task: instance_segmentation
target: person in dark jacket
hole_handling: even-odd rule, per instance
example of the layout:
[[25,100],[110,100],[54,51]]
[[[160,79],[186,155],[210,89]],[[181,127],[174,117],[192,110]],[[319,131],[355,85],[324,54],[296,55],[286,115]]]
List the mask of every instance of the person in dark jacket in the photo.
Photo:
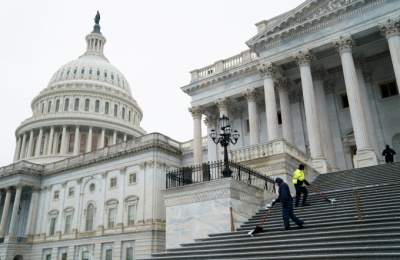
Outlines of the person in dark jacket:
[[281,202],[282,206],[282,214],[284,225],[284,230],[288,230],[290,229],[290,225],[289,218],[291,219],[301,228],[303,227],[304,221],[303,221],[299,219],[294,215],[293,208],[293,199],[291,195],[288,185],[279,177],[275,179],[275,185],[279,187],[278,191],[279,197],[272,203],[272,207],[276,202]]
[[394,159],[394,156],[396,153],[394,150],[389,147],[389,145],[386,145],[386,149],[383,150],[382,155],[383,156],[385,156],[385,162],[388,163],[393,163]]

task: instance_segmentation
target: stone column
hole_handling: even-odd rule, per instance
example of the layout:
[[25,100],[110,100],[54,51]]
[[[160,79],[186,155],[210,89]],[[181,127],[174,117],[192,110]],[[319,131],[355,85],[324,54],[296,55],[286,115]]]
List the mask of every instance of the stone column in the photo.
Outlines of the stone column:
[[4,234],[7,222],[8,216],[8,211],[9,211],[12,188],[11,187],[7,187],[6,192],[6,196],[3,208],[2,216],[0,226],[0,237],[4,237]]
[[55,129],[53,142],[54,142],[52,150],[52,154],[56,154],[58,153],[59,137],[59,132]]
[[39,134],[37,138],[36,143],[35,156],[39,156],[40,154],[41,147],[43,134],[43,128],[41,127],[39,131]]
[[217,106],[219,110],[220,114],[220,119],[224,114],[227,117],[229,117],[228,108],[230,104],[230,100],[228,98],[224,97],[225,98],[220,98],[214,101],[214,102]]
[[277,109],[275,94],[274,85],[274,81],[273,77],[275,74],[277,69],[273,64],[269,63],[270,64],[262,64],[258,67],[258,71],[259,71],[264,80],[264,92],[265,96],[266,114],[268,137],[268,142],[279,138],[278,128]]
[[256,100],[257,96],[258,96],[255,88],[251,88],[241,92],[246,97],[248,104],[249,123],[250,127],[250,145],[260,144],[260,136],[259,127],[258,116]]
[[390,51],[392,63],[393,63],[394,71],[396,77],[397,85],[399,93],[400,93],[400,18],[398,18],[394,20],[389,19],[387,22],[380,24],[379,23],[379,27],[383,36],[387,39]]
[[125,133],[124,132],[123,141],[127,141],[127,134]]
[[65,125],[63,125],[62,136],[61,143],[60,154],[62,154],[62,155],[66,153],[67,139],[68,139],[67,136],[67,126]]
[[117,132],[115,129],[113,132],[113,144],[114,146],[117,142]]
[[16,188],[16,193],[14,201],[13,209],[12,213],[8,235],[9,237],[15,236],[16,232],[16,225],[18,221],[18,214],[20,203],[21,194],[23,186],[22,185],[18,185]]
[[49,137],[47,152],[47,155],[51,155],[52,154],[52,150],[54,139],[54,126],[51,126]]
[[34,234],[35,225],[37,212],[38,206],[38,201],[40,188],[34,187],[33,186],[32,192],[32,196],[30,204],[27,222],[25,231],[25,235],[28,237],[32,237]]
[[290,81],[286,78],[282,78],[274,82],[278,90],[279,94],[281,113],[282,120],[283,138],[289,143],[293,145],[295,145],[293,128],[292,124],[291,107],[289,98],[289,94],[288,92],[291,86]]
[[352,49],[355,44],[351,36],[342,36],[338,39],[333,40],[333,44],[340,55],[342,64],[343,71],[349,104],[352,123],[357,147],[357,153],[354,157],[354,164],[355,168],[377,165],[377,157],[373,150],[371,143],[368,136],[368,126],[365,119],[364,110],[363,112],[364,107],[362,97],[360,93],[360,88],[359,83],[355,69],[354,61],[352,55]]
[[15,151],[14,155],[14,159],[13,162],[17,161],[19,158],[20,151],[22,139],[21,140],[21,136],[20,135],[17,139]]
[[203,163],[202,144],[201,120],[203,112],[202,108],[199,106],[196,106],[189,108],[189,112],[192,114],[194,126],[193,124],[193,136],[194,134],[193,143],[194,163],[194,165],[199,165]]
[[205,125],[206,123],[207,129],[207,134],[208,154],[208,161],[212,162],[218,160],[217,147],[218,147],[212,140],[209,136],[209,135],[211,132],[211,130],[216,128],[217,115],[211,115],[209,116],[207,116],[204,120]]
[[99,146],[100,150],[102,148],[104,148],[104,144],[105,134],[105,128],[102,128],[100,140],[100,148]]
[[86,152],[91,152],[92,148],[92,141],[93,131],[93,127],[91,126],[89,126],[89,131],[87,139]]
[[336,157],[335,150],[328,111],[326,99],[325,95],[324,84],[323,80],[327,74],[326,70],[322,67],[317,67],[312,70],[313,82],[315,94],[317,109],[318,116],[321,133],[323,133],[324,138],[321,139],[323,147],[323,151],[326,158],[331,167],[332,171],[338,171],[337,161]]
[[26,156],[27,158],[32,157],[33,141],[34,137],[34,133],[33,129],[31,130],[30,131],[30,137],[29,141],[27,154]]
[[292,57],[300,68],[300,70],[302,87],[304,104],[306,117],[306,122],[307,126],[311,157],[313,158],[313,168],[321,173],[325,173],[329,171],[327,163],[323,153],[322,140],[321,136],[318,116],[313,84],[310,65],[312,60],[316,59],[308,49],[304,51],[300,51]]
[[23,135],[23,137],[22,144],[20,152],[19,159],[21,160],[25,158],[26,150],[26,142],[27,136],[25,132]]
[[75,137],[73,151],[73,155],[75,155],[79,154],[80,148],[80,126],[78,125],[76,125],[75,133]]

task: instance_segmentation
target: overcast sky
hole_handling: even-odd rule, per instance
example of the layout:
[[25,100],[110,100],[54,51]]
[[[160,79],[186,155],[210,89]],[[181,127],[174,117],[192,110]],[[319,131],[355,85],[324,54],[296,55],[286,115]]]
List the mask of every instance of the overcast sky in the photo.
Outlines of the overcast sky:
[[15,131],[22,121],[32,116],[31,101],[42,90],[46,87],[53,73],[66,63],[77,58],[84,53],[86,46],[85,36],[92,31],[97,9],[101,15],[101,32],[107,39],[104,52],[109,61],[123,73],[130,84],[133,96],[137,101],[144,114],[141,125],[148,133],[159,132],[179,141],[186,141],[193,138],[193,120],[188,110],[191,98],[179,89],[190,82],[190,71],[207,66],[218,60],[229,58],[249,48],[244,43],[256,34],[255,23],[266,20],[296,7],[301,4],[304,0],[176,0],[133,1],[79,0],[58,1],[50,0],[29,0],[11,1],[1,0],[0,5],[0,101],[0,144],[0,166],[12,164],[16,144]]

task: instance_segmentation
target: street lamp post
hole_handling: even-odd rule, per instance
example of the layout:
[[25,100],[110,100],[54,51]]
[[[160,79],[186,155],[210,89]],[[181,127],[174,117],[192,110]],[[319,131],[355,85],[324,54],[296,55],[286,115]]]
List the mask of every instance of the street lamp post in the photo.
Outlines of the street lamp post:
[[[209,136],[210,136],[215,144],[216,144],[220,143],[221,145],[224,149],[224,165],[225,167],[223,171],[222,170],[223,177],[231,177],[232,172],[229,168],[228,155],[227,151],[227,147],[231,142],[234,146],[236,144],[240,135],[237,130],[234,130],[233,133],[229,123],[229,118],[224,115],[219,119],[222,132],[219,135],[219,137],[217,137],[217,133],[213,128]],[[233,139],[232,141],[231,137],[232,135]]]

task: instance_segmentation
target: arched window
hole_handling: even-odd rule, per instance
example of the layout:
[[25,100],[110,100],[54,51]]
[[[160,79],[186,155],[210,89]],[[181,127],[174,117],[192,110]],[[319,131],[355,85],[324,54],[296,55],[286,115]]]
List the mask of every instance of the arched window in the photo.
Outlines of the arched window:
[[114,117],[117,117],[118,113],[118,106],[116,105],[114,105]]
[[91,202],[87,207],[86,216],[86,220],[85,231],[92,231],[93,229],[93,224],[94,210],[94,206]]
[[131,111],[129,109],[128,117],[128,121],[131,121]]
[[81,134],[80,147],[80,153],[85,153],[86,151],[86,150],[87,134]]
[[91,151],[97,150],[98,140],[98,135],[94,135],[93,134],[92,139]]
[[48,104],[48,111],[46,112],[50,113],[51,111],[51,101],[49,101]]
[[60,104],[60,100],[59,99],[56,101],[56,105],[55,112],[59,112]]
[[74,111],[78,111],[79,109],[79,98],[76,98],[75,101],[74,107]]
[[43,115],[44,111],[44,105],[45,107],[44,103],[42,103],[42,107],[41,112]]
[[69,107],[69,99],[68,98],[65,100],[64,111],[68,111]]
[[89,75],[92,75],[92,68],[90,68],[89,71]]
[[73,153],[74,149],[75,138],[75,134],[73,133],[71,134],[70,135],[68,149],[68,153]]
[[125,119],[125,108],[122,108],[122,119]]
[[97,100],[95,102],[95,112],[99,112],[100,102],[101,101]]
[[106,102],[105,105],[105,114],[109,114],[109,102]]
[[100,70],[97,70],[97,76],[100,76]]
[[90,100],[88,99],[86,99],[85,102],[85,111],[89,111]]

